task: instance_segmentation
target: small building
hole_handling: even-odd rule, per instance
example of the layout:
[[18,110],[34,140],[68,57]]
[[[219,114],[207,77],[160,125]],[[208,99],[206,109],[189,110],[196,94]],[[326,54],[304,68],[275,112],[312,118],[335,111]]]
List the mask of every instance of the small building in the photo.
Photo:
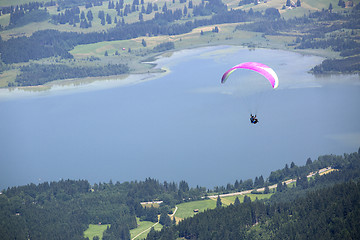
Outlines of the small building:
[[349,8],[353,7],[353,1],[346,1],[345,4],[345,8]]
[[194,213],[198,213],[199,211],[199,209],[194,209],[193,211]]

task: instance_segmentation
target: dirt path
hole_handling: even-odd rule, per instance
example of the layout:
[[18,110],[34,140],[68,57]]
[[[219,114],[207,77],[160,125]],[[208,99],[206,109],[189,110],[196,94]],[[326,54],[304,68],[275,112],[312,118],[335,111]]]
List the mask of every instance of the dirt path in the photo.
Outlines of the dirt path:
[[[135,239],[144,233],[148,231],[150,231],[151,228],[156,226],[156,225],[160,223],[158,222],[154,224],[150,227],[141,232],[132,238],[131,240],[135,240]],[[174,212],[169,216],[172,217],[173,217],[178,209],[178,208],[176,205]]]
[[134,240],[139,236],[147,231],[150,231],[150,229],[160,223],[158,222],[156,223],[147,229],[141,232],[131,239],[132,240]]
[[174,212],[169,216],[172,217],[173,217],[178,209],[177,205],[176,207],[175,205],[175,209]]

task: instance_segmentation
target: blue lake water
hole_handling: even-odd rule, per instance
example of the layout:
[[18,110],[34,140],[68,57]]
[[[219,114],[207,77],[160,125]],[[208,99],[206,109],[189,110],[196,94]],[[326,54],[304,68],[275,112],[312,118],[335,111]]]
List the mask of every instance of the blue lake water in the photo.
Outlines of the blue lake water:
[[[252,51],[238,47],[221,46],[181,51],[168,58],[162,58],[157,61],[159,67],[168,68],[169,72],[156,78],[152,75],[132,76],[128,79],[137,79],[136,84],[116,85],[127,80],[97,82],[89,85],[70,87],[56,87],[44,92],[0,91],[0,189],[12,186],[64,179],[86,179],[93,183],[97,182],[143,180],[148,177],[169,181],[185,180],[192,186],[200,185],[210,188],[216,185],[225,185],[239,179],[247,179],[262,175],[267,178],[271,171],[281,168],[293,161],[298,165],[304,165],[308,157],[314,159],[323,154],[339,154],[355,152],[360,146],[360,75],[343,75],[316,77],[306,72],[313,66],[322,62],[322,57],[306,56],[286,51],[258,49]],[[230,67],[244,61],[257,61],[269,65],[277,72],[280,82],[278,89],[273,90],[266,79],[251,71],[243,70],[235,71],[225,84],[220,84],[221,75]],[[249,113],[257,113],[260,122],[256,125],[250,125]]]

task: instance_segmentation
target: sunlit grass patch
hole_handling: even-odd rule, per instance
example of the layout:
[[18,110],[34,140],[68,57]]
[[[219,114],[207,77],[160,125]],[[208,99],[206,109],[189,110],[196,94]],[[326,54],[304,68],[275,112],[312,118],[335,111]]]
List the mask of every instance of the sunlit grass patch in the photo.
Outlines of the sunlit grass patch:
[[208,200],[203,200],[188,202],[177,205],[178,209],[175,215],[176,218],[180,218],[183,219],[185,218],[194,216],[196,214],[193,210],[198,209],[199,212],[202,212],[206,210],[207,209],[214,209],[216,206],[216,201],[215,201],[211,199],[206,199]]
[[84,237],[86,238],[93,239],[93,237],[98,236],[101,240],[103,236],[103,232],[107,229],[108,225],[110,228],[110,224],[98,225],[100,224],[90,224],[88,229],[84,232]]
[[4,71],[4,72],[0,74],[0,88],[3,87],[8,87],[8,84],[11,83],[15,83],[15,81],[16,77],[19,72],[19,70],[13,69],[12,70]]
[[4,27],[9,25],[10,18],[10,14],[4,14],[0,16],[0,25]]
[[[246,196],[250,197],[252,201],[255,201],[256,199],[260,200],[265,199],[269,199],[273,194],[274,193],[264,194],[253,194],[249,193],[251,194],[246,194]],[[243,202],[244,198],[245,195],[237,195],[235,196],[231,196],[223,198],[222,197],[222,201],[227,203],[229,202],[233,204],[237,196],[239,198],[240,202]]]

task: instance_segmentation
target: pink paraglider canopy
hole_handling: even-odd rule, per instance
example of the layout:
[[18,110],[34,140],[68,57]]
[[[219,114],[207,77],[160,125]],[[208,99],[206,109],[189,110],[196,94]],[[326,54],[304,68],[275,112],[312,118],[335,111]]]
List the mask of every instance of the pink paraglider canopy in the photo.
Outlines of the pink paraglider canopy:
[[231,68],[223,74],[221,81],[221,83],[224,83],[227,79],[231,73],[237,69],[249,69],[257,72],[263,75],[271,84],[273,88],[277,88],[279,84],[279,81],[277,75],[274,70],[269,67],[266,65],[260,63],[254,62],[246,62],[235,66]]

